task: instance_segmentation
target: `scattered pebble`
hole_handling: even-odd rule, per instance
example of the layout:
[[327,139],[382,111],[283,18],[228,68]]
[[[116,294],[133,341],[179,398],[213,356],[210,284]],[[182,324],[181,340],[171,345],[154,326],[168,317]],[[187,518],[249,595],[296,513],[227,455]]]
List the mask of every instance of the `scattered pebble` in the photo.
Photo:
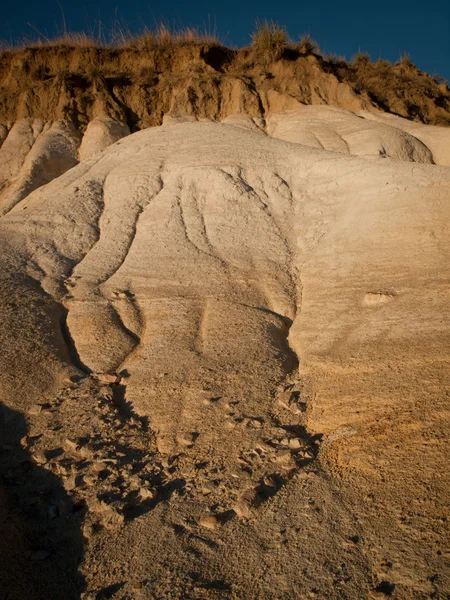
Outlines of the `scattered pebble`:
[[201,488],[201,493],[204,495],[208,495],[212,493],[214,491],[215,487],[214,485],[207,483],[208,484],[204,484]]
[[139,496],[144,500],[150,499],[154,498],[154,492],[148,488],[142,487],[139,490]]
[[47,463],[47,459],[43,453],[41,452],[37,452],[33,454],[33,460],[38,464],[43,464]]
[[297,438],[291,438],[289,441],[289,448],[294,449],[294,450],[297,449],[301,448],[302,446],[301,440]]
[[107,384],[117,383],[120,382],[120,377],[115,374],[103,373],[98,373],[94,375],[97,378],[100,383]]
[[38,550],[33,552],[32,552],[30,557],[32,561],[39,561],[44,560],[50,556],[51,552],[48,550]]
[[74,452],[75,452],[79,449],[79,445],[75,440],[67,439],[64,442],[64,447],[68,450]]
[[178,436],[177,440],[180,444],[181,445],[185,447],[192,447],[194,444],[197,437],[197,433],[184,433],[179,436]]
[[250,508],[248,504],[244,501],[241,501],[237,503],[231,507],[239,518],[248,518],[250,514]]
[[[315,450],[307,440],[290,436],[288,430],[275,421],[240,415],[236,402],[216,405],[230,413],[236,410],[238,414],[225,417],[225,427],[230,429],[230,438],[236,435],[232,430],[238,426],[244,444],[238,453],[233,455],[235,469],[205,455],[197,455],[197,431],[181,432],[177,440],[181,448],[174,456],[173,439],[169,436],[157,439],[153,431],[147,433],[139,417],[122,414],[111,393],[111,385],[121,380],[111,373],[100,373],[92,377],[84,377],[74,385],[66,386],[61,394],[48,404],[38,404],[38,414],[49,405],[48,426],[42,435],[42,419],[31,419],[30,433],[22,438],[21,445],[31,457],[31,463],[44,467],[33,471],[50,471],[59,477],[67,493],[64,501],[36,498],[30,500],[30,511],[41,511],[41,519],[54,519],[76,515],[81,518],[83,534],[88,540],[103,529],[114,530],[142,511],[135,509],[151,510],[160,499],[197,496],[203,504],[206,514],[198,522],[200,527],[213,531],[231,518],[247,519],[267,500],[274,496],[293,472],[298,473],[305,467],[305,459],[315,457]],[[178,483],[174,490],[169,484],[173,481]],[[216,398],[207,402],[214,405]],[[196,457],[191,461],[191,451]],[[23,477],[21,469],[17,476]]]
[[207,529],[211,530],[215,530],[219,524],[219,521],[216,516],[212,515],[208,515],[202,517],[199,522],[200,526]]
[[275,457],[275,462],[281,464],[289,463],[292,459],[291,453],[288,451],[278,453]]

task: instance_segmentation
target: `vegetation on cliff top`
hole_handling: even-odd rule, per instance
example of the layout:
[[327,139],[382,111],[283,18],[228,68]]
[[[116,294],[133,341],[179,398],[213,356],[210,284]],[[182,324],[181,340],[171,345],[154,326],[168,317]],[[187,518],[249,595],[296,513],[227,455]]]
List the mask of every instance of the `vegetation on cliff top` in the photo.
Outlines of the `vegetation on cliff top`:
[[[450,91],[446,82],[436,75],[431,76],[417,69],[406,54],[394,64],[382,59],[373,62],[368,54],[359,52],[351,61],[332,55],[324,56],[308,34],[296,41],[290,40],[285,29],[274,22],[263,21],[257,23],[247,48],[236,49],[223,46],[214,33],[192,29],[174,31],[163,24],[134,36],[117,27],[107,43],[103,36],[65,32],[54,40],[39,34],[35,41],[25,40],[15,47],[5,48],[0,52],[0,120],[24,116],[52,118],[54,107],[62,105],[56,94],[64,91],[67,117],[74,108],[67,98],[76,98],[77,110],[82,111],[95,103],[95,95],[102,93],[110,96],[118,104],[126,105],[128,113],[138,112],[135,122],[136,128],[159,122],[160,117],[145,118],[132,106],[136,97],[164,113],[172,101],[168,96],[176,88],[191,88],[189,99],[196,99],[196,107],[220,101],[220,94],[215,98],[214,89],[223,87],[225,80],[239,80],[252,94],[271,89],[303,103],[335,103],[328,92],[330,82],[347,84],[354,95],[382,110],[430,124],[450,126]],[[214,117],[214,110],[199,108],[198,116]],[[259,112],[263,117],[264,105]]]

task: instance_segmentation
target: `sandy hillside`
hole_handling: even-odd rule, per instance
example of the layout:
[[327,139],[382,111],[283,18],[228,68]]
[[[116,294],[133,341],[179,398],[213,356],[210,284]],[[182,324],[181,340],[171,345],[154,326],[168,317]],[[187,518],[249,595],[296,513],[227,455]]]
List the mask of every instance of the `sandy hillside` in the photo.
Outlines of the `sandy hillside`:
[[2,529],[0,586],[8,600],[129,599],[444,599],[450,596],[448,525],[449,352],[450,210],[449,130],[376,112],[324,106],[291,107],[260,117],[229,113],[221,123],[189,117],[166,117],[163,125],[132,133],[123,120],[97,116],[83,131],[66,121],[25,118],[5,127],[0,156],[0,311],[1,477],[0,514]]

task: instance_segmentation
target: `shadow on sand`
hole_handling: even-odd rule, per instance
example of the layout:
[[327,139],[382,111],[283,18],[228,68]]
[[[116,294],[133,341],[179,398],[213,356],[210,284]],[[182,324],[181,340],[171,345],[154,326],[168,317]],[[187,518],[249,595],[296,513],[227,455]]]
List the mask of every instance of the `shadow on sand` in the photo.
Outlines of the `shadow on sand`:
[[84,582],[78,571],[83,554],[82,513],[64,488],[60,477],[40,465],[27,449],[27,423],[23,414],[13,410],[0,403],[0,597],[4,600],[78,600],[84,587]]

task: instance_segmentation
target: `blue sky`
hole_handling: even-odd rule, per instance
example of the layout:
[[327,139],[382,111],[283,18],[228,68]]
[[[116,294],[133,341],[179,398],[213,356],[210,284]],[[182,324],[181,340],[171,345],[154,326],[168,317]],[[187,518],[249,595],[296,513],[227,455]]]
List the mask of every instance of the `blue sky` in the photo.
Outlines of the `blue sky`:
[[415,0],[379,3],[350,0],[323,0],[319,2],[299,0],[292,2],[227,0],[220,3],[203,0],[179,1],[168,1],[119,0],[115,3],[105,0],[94,2],[55,0],[9,2],[5,0],[0,15],[0,38],[8,41],[36,35],[37,30],[50,37],[63,30],[62,11],[65,18],[67,29],[73,31],[97,29],[100,23],[104,32],[110,29],[115,21],[123,22],[132,32],[139,30],[143,24],[149,26],[161,19],[173,26],[208,26],[216,31],[227,45],[242,46],[247,44],[256,19],[272,19],[286,26],[293,39],[307,31],[318,41],[323,52],[351,57],[359,50],[369,52],[374,60],[380,57],[395,61],[403,53],[409,53],[413,62],[420,68],[432,74],[437,73],[450,80],[450,0],[432,0],[426,3]]

